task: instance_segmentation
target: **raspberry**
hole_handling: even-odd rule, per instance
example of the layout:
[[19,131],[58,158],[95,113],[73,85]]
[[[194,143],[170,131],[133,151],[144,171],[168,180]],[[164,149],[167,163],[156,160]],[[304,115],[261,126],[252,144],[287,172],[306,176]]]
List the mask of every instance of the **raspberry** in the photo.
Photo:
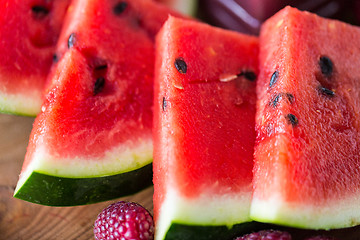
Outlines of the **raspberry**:
[[322,236],[314,236],[312,237],[304,239],[307,240],[336,240],[336,239],[332,237]]
[[290,234],[286,232],[283,232],[275,230],[263,230],[261,231],[252,233],[245,235],[241,237],[236,238],[235,240],[290,240],[292,239]]
[[95,222],[94,227],[95,240],[152,240],[154,237],[154,224],[153,219],[151,215],[145,208],[140,205],[136,203],[130,202],[121,201],[116,203],[112,204],[103,210],[98,216]]

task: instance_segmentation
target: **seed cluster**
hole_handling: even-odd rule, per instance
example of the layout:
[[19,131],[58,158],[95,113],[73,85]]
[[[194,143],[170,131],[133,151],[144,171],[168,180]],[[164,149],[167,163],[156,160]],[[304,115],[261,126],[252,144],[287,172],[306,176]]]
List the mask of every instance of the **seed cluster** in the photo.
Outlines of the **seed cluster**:
[[[320,56],[318,63],[321,74],[321,76],[315,75],[317,79],[320,83],[320,85],[317,90],[322,95],[328,97],[335,97],[335,91],[324,85],[330,85],[332,79],[331,78],[334,73],[334,65],[332,61],[329,57],[325,56]],[[270,99],[269,106],[276,108],[282,99],[286,99],[289,105],[294,102],[294,97],[292,93],[277,93]],[[299,121],[297,117],[293,113],[289,113],[285,115],[285,117],[288,123],[293,126],[297,126]],[[273,72],[270,78],[269,85],[269,89],[273,88],[276,84],[279,78],[279,71],[277,70]]]
[[[288,105],[289,104],[293,104],[295,98],[293,94],[291,93],[285,92],[281,92],[279,93],[275,93],[270,100],[269,105],[270,106],[274,108],[276,108],[280,103],[283,99],[287,100]],[[275,71],[274,71],[270,78],[269,85],[269,89],[272,89],[276,84],[278,82],[279,76],[280,75],[278,70],[277,70]],[[289,113],[284,116],[288,123],[294,127],[298,125],[298,119],[294,114],[290,113]]]

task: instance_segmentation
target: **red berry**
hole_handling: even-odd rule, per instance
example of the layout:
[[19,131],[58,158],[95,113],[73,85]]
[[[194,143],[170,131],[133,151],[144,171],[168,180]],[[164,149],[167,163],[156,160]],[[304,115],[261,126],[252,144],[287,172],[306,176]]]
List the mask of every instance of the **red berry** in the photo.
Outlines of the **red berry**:
[[290,240],[292,239],[290,234],[289,233],[275,230],[263,230],[261,231],[252,233],[245,235],[241,237],[236,238],[235,240]]
[[112,204],[103,210],[98,216],[95,222],[94,227],[94,234],[96,240],[150,240],[154,239],[154,224],[153,219],[150,213],[143,207],[137,203],[120,201],[116,203]]
[[336,239],[332,237],[322,236],[314,236],[312,237],[304,239],[307,240],[336,240]]

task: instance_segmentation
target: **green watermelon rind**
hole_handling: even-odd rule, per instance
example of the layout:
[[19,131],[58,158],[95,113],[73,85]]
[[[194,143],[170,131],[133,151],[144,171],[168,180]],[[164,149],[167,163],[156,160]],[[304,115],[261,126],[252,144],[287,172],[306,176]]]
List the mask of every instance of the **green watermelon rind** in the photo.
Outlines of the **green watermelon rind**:
[[[168,186],[169,190],[168,190],[160,208],[155,231],[155,238],[161,240],[168,239],[169,232],[173,231],[171,235],[176,234],[179,229],[172,226],[178,224],[185,226],[192,226],[185,231],[189,231],[190,236],[200,231],[191,228],[196,226],[204,228],[214,229],[214,235],[216,231],[225,234],[231,229],[238,225],[246,224],[252,221],[249,216],[251,193],[250,189],[244,189],[239,192],[219,195],[210,193],[203,193],[199,196],[195,197],[187,197],[177,192],[176,189],[171,189],[171,186]],[[190,238],[194,240],[199,238]]]
[[250,218],[255,221],[274,224],[302,229],[326,230],[346,228],[356,226],[360,224],[360,218],[358,214],[360,210],[360,206],[358,203],[358,196],[349,197],[349,198],[338,201],[323,203],[320,200],[317,204],[322,205],[321,210],[314,206],[303,204],[302,205],[296,204],[292,205],[285,202],[280,198],[278,197],[267,198],[266,200],[262,200],[254,196],[251,206],[250,213]]
[[36,149],[33,153],[28,147],[28,152],[15,190],[14,197],[27,201],[43,205],[56,206],[72,206],[89,204],[113,199],[133,194],[151,185],[152,185],[152,143],[150,135],[145,137],[134,146],[126,143],[122,143],[107,150],[103,156],[93,157],[85,155],[80,152],[71,156],[59,155],[51,150],[48,145],[48,140],[41,136],[33,143],[37,145]]
[[41,107],[41,95],[39,94],[33,97],[32,96],[28,96],[26,97],[20,94],[17,95],[7,94],[3,92],[0,92],[0,113],[10,114],[14,115],[25,116],[35,117],[40,111]]
[[239,236],[262,229],[267,225],[261,223],[255,222],[248,222],[239,224],[229,227],[225,225],[213,226],[192,225],[181,223],[173,222],[170,227],[163,240],[179,240],[177,239],[186,240],[194,240],[192,239],[201,240],[216,240],[220,239],[225,240],[232,240]]
[[80,178],[61,177],[33,171],[23,184],[17,188],[13,197],[37,204],[51,206],[73,206],[90,204],[130,195],[140,191],[152,185],[152,165],[151,163],[132,171],[102,177]]

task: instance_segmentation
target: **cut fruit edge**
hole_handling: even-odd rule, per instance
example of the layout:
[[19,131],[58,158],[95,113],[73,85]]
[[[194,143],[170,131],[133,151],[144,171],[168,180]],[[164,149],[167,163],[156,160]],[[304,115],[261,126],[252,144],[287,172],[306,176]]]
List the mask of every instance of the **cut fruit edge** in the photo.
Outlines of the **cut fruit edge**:
[[12,114],[17,115],[28,116],[35,117],[40,111],[42,102],[41,97],[41,91],[35,92],[29,95],[24,95],[20,93],[18,94],[10,94],[3,92],[0,91],[0,113]]
[[215,195],[202,193],[199,197],[193,198],[187,198],[178,193],[175,189],[172,189],[167,192],[161,207],[159,210],[155,234],[155,239],[164,239],[172,224],[188,225],[189,227],[194,226],[225,226],[229,229],[235,225],[247,222],[251,222],[249,215],[251,192],[247,193],[236,193],[220,195]]
[[[124,151],[123,147],[116,147],[106,153],[105,157],[100,160],[102,161],[83,158],[62,159],[60,160],[50,156],[44,148],[38,148],[34,154],[33,159],[20,175],[18,183],[14,193],[14,197],[39,204],[56,206],[73,205],[79,205],[103,201],[132,194],[152,184],[152,141],[150,138],[135,147]],[[97,191],[96,188],[104,188],[101,184],[110,185],[117,185],[120,187],[130,189],[115,189],[111,186],[103,192],[104,196],[88,196],[90,191]],[[79,198],[69,201],[67,196],[62,195],[63,190],[75,196],[80,193],[84,193],[83,199]],[[35,199],[31,196],[25,193],[29,190],[38,192],[39,199]],[[62,189],[67,187],[64,183],[77,185],[75,190],[70,185],[68,190]],[[58,198],[48,200],[46,195]],[[95,197],[90,201],[86,200],[89,197]],[[58,188],[62,188],[57,194]],[[135,175],[133,178],[129,175]],[[124,180],[124,184],[120,183]],[[61,198],[65,198],[63,202]]]
[[360,212],[360,206],[359,204],[360,198],[359,194],[355,194],[351,197],[338,201],[328,202],[326,206],[313,206],[287,203],[282,200],[280,196],[275,194],[263,201],[253,196],[250,212],[251,219],[255,221],[305,229],[326,230],[344,228],[355,226],[360,224],[360,218],[358,213]]

